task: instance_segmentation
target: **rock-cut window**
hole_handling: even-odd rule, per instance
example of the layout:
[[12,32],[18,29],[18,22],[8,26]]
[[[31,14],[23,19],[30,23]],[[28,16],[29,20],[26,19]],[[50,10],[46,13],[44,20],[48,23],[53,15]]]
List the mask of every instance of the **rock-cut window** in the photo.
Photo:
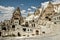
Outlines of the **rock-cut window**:
[[15,28],[15,25],[12,25],[12,28]]
[[0,35],[1,37],[1,33],[0,31]]
[[6,27],[1,27],[3,28],[1,29],[6,31]]
[[18,31],[18,36],[22,36],[21,35]]
[[26,28],[23,28],[24,33],[26,30]]

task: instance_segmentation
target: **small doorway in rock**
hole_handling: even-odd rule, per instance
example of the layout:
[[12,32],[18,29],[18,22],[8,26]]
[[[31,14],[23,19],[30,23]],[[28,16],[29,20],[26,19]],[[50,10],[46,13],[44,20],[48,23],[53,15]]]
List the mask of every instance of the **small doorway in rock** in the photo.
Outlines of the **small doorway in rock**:
[[45,34],[45,31],[41,32],[44,34]]
[[1,33],[0,31],[0,35],[1,37]]
[[6,27],[1,27],[3,28],[1,29],[6,31]]
[[26,27],[29,27],[29,25],[27,21],[25,24]]
[[49,18],[49,21],[51,21],[51,18]]
[[48,19],[48,16],[44,17]]
[[12,25],[12,28],[15,28],[15,25]]
[[39,31],[37,29],[36,31],[36,35],[39,35]]
[[18,36],[22,36],[21,35],[18,31]]

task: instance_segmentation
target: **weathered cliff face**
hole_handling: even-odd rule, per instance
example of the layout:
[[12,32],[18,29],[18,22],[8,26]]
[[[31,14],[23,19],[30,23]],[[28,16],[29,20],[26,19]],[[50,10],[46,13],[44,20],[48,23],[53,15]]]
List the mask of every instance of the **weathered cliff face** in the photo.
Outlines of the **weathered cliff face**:
[[12,17],[12,21],[17,20],[19,20],[19,24],[21,24],[23,22],[23,18],[20,11],[19,7],[17,7],[17,8],[14,12]]
[[[39,19],[46,20],[52,21],[51,20],[52,16],[53,16],[58,13],[59,13],[59,10],[60,4],[54,4],[51,2],[50,1],[45,9],[43,8],[39,8],[35,11],[34,15],[37,16],[38,14],[39,18]],[[40,10],[39,11],[39,9],[40,9]]]
[[49,19],[53,14],[54,16],[55,12],[53,4],[49,2],[49,3],[45,9],[43,10],[41,19]]

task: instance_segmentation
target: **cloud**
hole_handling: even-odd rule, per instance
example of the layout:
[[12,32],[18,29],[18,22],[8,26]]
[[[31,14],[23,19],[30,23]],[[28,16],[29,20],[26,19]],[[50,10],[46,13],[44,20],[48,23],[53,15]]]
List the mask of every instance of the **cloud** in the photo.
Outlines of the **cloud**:
[[21,13],[23,17],[27,17],[28,13],[33,14],[34,12],[33,11],[29,11],[29,12],[25,10],[21,10]]
[[26,16],[27,15],[27,11],[25,10],[21,10],[21,12],[22,16]]
[[21,12],[22,14],[26,13],[26,10],[21,10]]
[[13,7],[7,6],[9,7],[1,6],[0,7],[0,13],[1,17],[0,15],[0,21],[2,21],[6,19],[6,20],[11,18],[12,17],[12,13],[13,13],[15,8]]
[[51,0],[55,2],[60,2],[60,0]]
[[32,9],[36,9],[36,7],[35,6],[31,6]]
[[32,9],[30,8],[26,9],[29,11]]
[[23,6],[25,4],[19,4]]
[[26,17],[28,13],[26,10],[21,10],[21,13],[23,17]]
[[35,12],[31,11],[27,13],[33,14]]
[[51,0],[56,4],[60,3],[60,0]]
[[41,6],[44,10],[46,8],[49,2],[48,0],[47,2],[41,3]]

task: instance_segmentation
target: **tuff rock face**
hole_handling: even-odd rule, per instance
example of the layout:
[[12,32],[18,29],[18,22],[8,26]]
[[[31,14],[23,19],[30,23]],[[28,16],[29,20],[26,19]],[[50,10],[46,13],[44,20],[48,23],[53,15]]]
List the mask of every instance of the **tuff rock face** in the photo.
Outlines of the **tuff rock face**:
[[18,6],[17,8],[14,12],[12,17],[12,21],[17,20],[19,20],[20,25],[22,22],[23,24],[23,18],[21,14],[20,9]]
[[[0,28],[0,36],[5,37],[7,36],[7,37],[10,36],[11,37],[11,36],[17,37],[18,36],[18,37],[37,37],[37,36],[46,35],[46,34],[49,35],[50,34],[50,35],[53,34],[53,35],[58,32],[55,31],[60,30],[58,29],[59,28],[59,23],[60,23],[60,14],[57,12],[58,11],[57,9],[59,8],[57,6],[58,4],[55,5],[55,4],[52,4],[50,1],[45,9],[39,8],[34,13],[33,15],[31,15],[29,14],[28,17],[26,17],[26,19],[23,19],[22,15],[21,14],[19,7],[17,7],[17,9],[13,13],[11,20],[5,20],[4,22],[1,22],[0,26],[1,28]],[[59,23],[58,23],[59,22]],[[58,24],[57,23],[58,23]]]

